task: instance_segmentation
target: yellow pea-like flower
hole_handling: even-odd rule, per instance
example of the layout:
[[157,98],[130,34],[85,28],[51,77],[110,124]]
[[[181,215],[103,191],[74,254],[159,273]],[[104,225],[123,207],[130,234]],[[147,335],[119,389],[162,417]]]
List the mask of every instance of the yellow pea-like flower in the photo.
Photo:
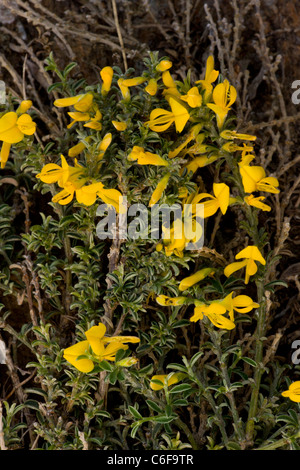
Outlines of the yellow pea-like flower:
[[181,373],[173,373],[168,375],[166,374],[161,374],[152,376],[150,383],[150,388],[155,391],[158,391],[163,389],[166,382],[167,387],[171,387],[170,386],[175,384],[182,380],[185,376],[185,374]]
[[151,207],[159,201],[162,195],[168,184],[170,178],[170,174],[168,173],[159,181],[155,189],[152,194],[151,198],[149,202],[149,207]]
[[291,401],[295,402],[300,403],[300,381],[296,381],[292,383],[291,383],[288,390],[282,392],[282,396],[284,397],[288,397]]
[[105,67],[100,70],[100,75],[102,79],[103,83],[102,82],[101,93],[102,95],[106,95],[109,91],[110,90],[113,76],[113,71],[112,67],[108,66]]
[[203,268],[192,275],[187,277],[183,279],[182,280],[179,285],[179,291],[183,291],[196,284],[208,276],[212,276],[214,272],[214,268]]
[[255,261],[257,261],[264,265],[266,264],[266,262],[259,250],[254,244],[253,246],[249,246],[239,252],[235,257],[237,259],[246,258],[242,261],[240,261],[229,264],[224,270],[225,277],[228,277],[235,272],[242,268],[246,267],[245,274],[245,284],[248,284],[249,280],[252,275],[256,274],[258,268]]

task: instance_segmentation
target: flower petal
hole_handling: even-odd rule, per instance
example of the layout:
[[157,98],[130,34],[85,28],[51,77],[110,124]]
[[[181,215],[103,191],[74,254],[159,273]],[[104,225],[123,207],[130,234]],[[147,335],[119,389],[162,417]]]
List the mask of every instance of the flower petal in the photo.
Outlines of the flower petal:
[[75,344],[65,349],[64,352],[63,357],[75,367],[80,371],[86,373],[90,372],[94,369],[94,365],[91,359],[76,359],[80,356],[88,353],[89,345],[88,341],[82,341]]
[[1,149],[0,157],[1,167],[2,169],[5,168],[6,163],[8,159],[11,147],[11,144],[6,142],[3,142]]
[[235,272],[244,267],[247,265],[247,260],[244,260],[244,261],[232,263],[225,267],[224,271],[224,275],[227,277],[228,277]]
[[23,134],[28,135],[32,135],[35,133],[36,129],[36,123],[34,122],[33,121],[30,115],[26,114],[22,114],[18,119],[17,121],[17,125],[19,129]]
[[170,97],[169,102],[170,105],[175,118],[175,124],[176,130],[177,132],[181,132],[185,126],[190,116],[186,108],[177,101],[174,98]]
[[265,259],[264,259],[259,250],[255,245],[248,246],[239,252],[235,257],[236,259],[247,258],[252,259],[258,261],[262,264],[265,265],[266,263]]
[[224,183],[214,183],[213,186],[213,190],[215,195],[218,200],[220,209],[223,214],[225,214],[227,210],[229,203],[230,188]]

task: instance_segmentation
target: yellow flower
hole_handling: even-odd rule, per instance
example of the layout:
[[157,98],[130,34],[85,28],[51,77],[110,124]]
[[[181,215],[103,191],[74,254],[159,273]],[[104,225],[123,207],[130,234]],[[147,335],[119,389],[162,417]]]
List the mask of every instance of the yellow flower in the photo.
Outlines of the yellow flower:
[[179,285],[179,291],[183,291],[187,289],[195,284],[199,282],[209,275],[211,277],[214,273],[214,269],[212,268],[203,268],[192,275],[187,277],[183,279],[182,280]]
[[223,139],[229,140],[234,139],[238,139],[251,141],[256,140],[256,136],[247,134],[237,133],[237,131],[236,131],[225,130],[221,132],[220,135]]
[[61,154],[61,160],[62,166],[53,163],[47,164],[43,167],[41,173],[37,174],[36,177],[45,183],[50,184],[55,182],[59,182],[58,183],[61,188],[65,184],[68,179],[69,175],[69,170],[70,168],[64,156]]
[[251,146],[246,146],[244,143],[242,147],[232,142],[228,142],[222,146],[222,149],[228,152],[234,152],[240,150],[241,150],[244,152],[249,151],[249,152],[253,151],[253,147]]
[[30,100],[23,100],[20,104],[16,111],[17,114],[19,115],[25,113],[29,110],[32,105],[32,101]]
[[296,382],[291,383],[288,390],[282,392],[282,396],[290,398],[291,401],[295,402],[300,403],[300,381],[296,381]]
[[236,89],[231,85],[229,84],[228,80],[224,80],[224,82],[217,85],[213,91],[213,99],[214,103],[208,103],[207,105],[216,115],[218,128],[221,129],[232,104],[236,101],[237,95]]
[[61,155],[62,166],[57,165],[52,163],[45,165],[40,173],[35,177],[46,183],[49,184],[57,182],[59,186],[64,189],[61,191],[52,198],[52,202],[57,202],[61,205],[65,205],[69,203],[73,198],[75,192],[76,192],[84,185],[88,178],[84,178],[84,168],[76,163],[75,167],[70,167],[66,161],[63,155]]
[[85,176],[85,168],[81,167],[75,160],[75,167],[69,166],[62,154],[61,156],[62,166],[51,163],[44,166],[41,172],[35,177],[48,184],[56,182],[64,189],[52,197],[52,202],[57,203],[61,205],[65,205],[71,202],[75,194],[78,203],[87,205],[91,205],[95,203],[97,196],[101,198],[106,203],[114,206],[118,213],[121,211],[122,199],[122,194],[117,190],[104,188],[103,184],[97,181],[87,185],[89,178]]
[[181,95],[177,88],[176,82],[173,79],[169,71],[165,71],[162,75],[162,80],[166,88],[162,91],[162,93],[165,98],[168,102],[171,97],[175,98],[179,101],[181,99]]
[[188,92],[186,95],[182,95],[180,99],[188,103],[189,106],[193,108],[200,107],[202,103],[202,96],[201,96],[197,87],[192,87]]
[[136,77],[134,78],[128,79],[120,78],[117,82],[122,94],[124,101],[129,101],[131,96],[130,93],[129,87],[134,86],[136,86],[142,83],[147,79],[143,77]]
[[164,247],[166,256],[176,255],[181,258],[183,257],[183,253],[186,247],[190,243],[197,243],[201,238],[203,234],[203,230],[201,224],[196,220],[192,217],[189,226],[188,221],[177,219],[172,224],[171,228],[162,227],[163,235],[163,243],[158,243],[156,247],[156,251],[161,251]]
[[[92,327],[84,333],[93,351],[96,355],[100,355],[103,350],[102,348],[102,344],[111,343],[109,344],[118,343],[127,343],[129,342],[136,343],[140,341],[139,337],[131,336],[113,336],[109,337],[105,336],[106,331],[106,327],[103,323],[99,323],[99,324]],[[129,347],[127,346],[124,348],[126,349]]]
[[195,142],[192,146],[187,148],[183,151],[183,155],[187,155],[186,154],[194,156],[195,155],[204,154],[212,152],[217,152],[218,148],[214,146],[203,143],[203,142],[205,138],[205,134],[203,133],[198,133],[195,137]]
[[100,143],[98,147],[99,153],[97,156],[97,160],[100,161],[103,157],[112,140],[112,135],[111,133],[107,133],[103,138]]
[[188,169],[186,170],[189,172],[195,173],[196,172],[198,168],[204,167],[217,160],[220,157],[217,155],[212,155],[209,157],[206,155],[202,155],[204,156],[199,156],[194,158],[188,163],[184,167]]
[[233,292],[232,292],[226,296],[223,300],[219,301],[220,304],[224,306],[229,313],[229,316],[232,321],[234,321],[234,310],[240,313],[246,313],[250,312],[253,308],[258,308],[259,304],[253,301],[249,296],[245,295],[239,295],[233,298]]
[[156,67],[156,71],[163,72],[164,72],[172,67],[172,62],[169,60],[162,60]]
[[[181,373],[172,373],[168,375],[166,374],[155,375],[151,378],[150,385],[151,389],[155,391],[159,391],[159,390],[163,389],[165,384],[168,387],[179,382],[180,381],[185,377],[185,374]],[[161,382],[161,384],[157,383],[156,382]]]
[[186,300],[186,297],[181,296],[177,297],[169,297],[165,295],[159,295],[156,299],[157,303],[162,306],[179,306],[184,304]]
[[100,71],[100,75],[102,79],[103,83],[101,89],[101,93],[102,95],[106,95],[109,91],[110,90],[113,76],[113,70],[110,66],[106,66]]
[[[103,360],[111,361],[115,361],[115,356],[118,350],[122,349],[125,350],[129,347],[123,343],[133,342],[135,343],[140,341],[138,337],[124,336],[105,337],[106,328],[104,324],[100,323],[97,325],[92,327],[85,332],[86,340],[77,343],[64,350],[64,358],[80,371],[86,373],[91,372],[94,368],[94,361],[99,362]],[[79,359],[79,357],[85,355],[89,357]]]
[[152,194],[151,198],[149,202],[149,207],[151,207],[159,201],[162,195],[168,184],[169,178],[170,178],[170,174],[169,173],[167,174],[161,178]]
[[108,189],[103,187],[103,188],[98,190],[97,195],[107,204],[111,205],[116,209],[117,213],[124,213],[126,212],[126,208],[124,207],[122,194],[117,190],[115,189]]
[[153,78],[152,78],[148,81],[148,85],[145,87],[145,91],[150,95],[153,96],[157,93],[158,87],[157,80]]
[[79,143],[75,145],[68,150],[68,156],[70,157],[74,157],[81,153],[86,147],[86,146],[83,142],[79,142]]
[[210,217],[216,213],[219,208],[224,215],[227,210],[229,204],[230,196],[230,190],[228,186],[224,183],[213,183],[213,190],[215,197],[207,193],[202,193],[196,196],[193,201],[193,204],[199,204],[204,198],[208,198],[211,200],[203,202],[204,208],[204,218]]
[[252,194],[251,194],[248,196],[244,197],[245,204],[255,207],[264,211],[270,211],[271,209],[271,207],[266,204],[265,204],[261,201],[265,200],[265,197],[261,196],[260,197],[256,197]]
[[163,166],[169,166],[168,162],[158,155],[144,150],[142,147],[138,146],[134,146],[128,156],[128,160],[133,161],[137,160],[137,163],[141,165],[147,165],[149,164],[158,166],[162,165]]
[[209,56],[206,63],[206,69],[205,76],[204,80],[202,80],[196,81],[196,84],[201,84],[202,87],[205,91],[204,96],[204,100],[206,103],[209,99],[213,88],[212,83],[217,79],[219,75],[218,71],[214,70],[214,60],[213,56]]
[[[85,125],[84,123],[84,127],[86,127],[99,131],[102,129],[102,125],[100,122],[102,115],[99,109],[96,109],[96,112],[94,117],[89,116],[89,120],[90,119]],[[69,112],[68,114],[70,114]]]
[[172,76],[169,71],[164,71],[162,75],[162,80],[164,84],[167,89],[177,89],[176,87],[176,83],[172,77]]
[[[86,180],[84,179],[74,178],[73,181],[69,180],[64,184],[63,189],[52,198],[52,202],[57,203],[61,205],[65,205],[69,204],[72,200],[75,194],[77,199],[77,197],[80,193],[80,188],[85,184]],[[94,198],[93,200],[92,204],[94,202]]]
[[230,330],[236,327],[233,321],[224,316],[226,312],[226,306],[222,305],[217,301],[212,301],[209,305],[196,301],[195,304],[194,314],[190,319],[191,322],[195,322],[199,320],[202,320],[205,315],[216,327],[225,329]]
[[95,182],[88,185],[85,185],[78,188],[75,187],[76,195],[77,202],[85,205],[89,206],[95,203],[97,197],[98,197],[107,204],[112,205],[116,210],[119,213],[123,212],[122,202],[123,200],[122,194],[116,189],[109,189],[105,188],[101,182]]
[[278,189],[279,183],[276,177],[266,177],[266,173],[263,167],[259,166],[240,165],[240,171],[245,192],[250,193],[257,191],[269,192],[276,194],[281,191]]
[[70,129],[75,123],[80,122],[88,121],[90,118],[90,114],[86,112],[72,111],[74,112],[68,112],[68,114],[71,118],[72,120],[67,126],[68,129]]
[[196,138],[202,128],[202,124],[195,124],[190,130],[186,135],[186,136],[183,142],[173,150],[169,152],[168,156],[169,158],[173,158],[177,156],[189,143],[190,142]]
[[81,372],[87,373],[91,372],[94,368],[94,364],[92,360],[88,358],[83,358],[79,359],[80,355],[81,356],[89,355],[89,342],[86,340],[77,343],[65,349],[63,357],[72,365]]
[[[1,168],[4,168],[8,159],[10,150],[13,143],[18,143],[27,135],[33,135],[36,130],[36,123],[32,120],[31,116],[25,113],[20,115],[16,112],[8,112],[0,118],[0,141],[3,142],[0,155]],[[26,106],[23,108],[26,109]]]
[[145,82],[146,80],[146,78],[142,77],[134,77],[136,78],[124,79],[122,83],[122,85],[127,87],[136,86],[141,84]]
[[[53,202],[57,202],[62,205],[68,204],[72,200],[75,192],[77,202],[85,205],[89,206],[95,203],[97,196],[103,188],[103,184],[99,182],[85,185],[85,180],[83,180],[83,184],[79,181],[70,182],[69,180],[64,186],[64,190],[54,196],[52,200]],[[65,200],[63,197],[64,195],[66,198]]]
[[93,102],[93,97],[92,93],[84,93],[86,94],[81,94],[71,97],[64,98],[58,99],[54,101],[54,106],[59,107],[63,107],[74,106],[75,110],[83,113],[87,112],[92,106]]
[[127,126],[126,122],[124,122],[113,120],[112,122],[113,126],[117,129],[115,130],[122,131],[126,130]]
[[258,248],[254,245],[255,246],[249,246],[244,249],[238,253],[234,258],[237,259],[245,258],[244,261],[236,262],[230,264],[224,269],[224,273],[227,278],[234,272],[244,267],[246,268],[245,275],[245,284],[248,284],[250,276],[254,275],[257,271],[258,268],[255,261],[257,261],[264,265],[267,263],[261,254]]
[[129,87],[125,86],[124,84],[124,80],[123,78],[119,78],[117,82],[119,87],[124,101],[128,102],[129,101],[131,96],[130,93]]
[[239,167],[245,166],[249,166],[249,164],[255,157],[255,155],[251,154],[247,154],[246,146],[244,146],[244,148],[242,152],[241,160],[238,163]]
[[172,97],[170,97],[169,102],[172,111],[165,110],[161,108],[157,108],[150,112],[150,120],[144,124],[149,126],[151,130],[158,132],[162,132],[166,130],[170,127],[173,122],[175,122],[176,131],[181,133],[185,126],[190,116],[188,112],[185,107]]

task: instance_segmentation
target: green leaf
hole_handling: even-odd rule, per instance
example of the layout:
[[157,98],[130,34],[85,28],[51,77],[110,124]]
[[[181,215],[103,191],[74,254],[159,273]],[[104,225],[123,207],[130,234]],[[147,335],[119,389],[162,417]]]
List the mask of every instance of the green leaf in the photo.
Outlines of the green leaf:
[[177,399],[172,402],[173,407],[174,406],[178,406],[179,407],[184,406],[188,406],[188,404],[189,404],[187,400],[183,399]]
[[54,90],[60,88],[62,88],[62,82],[57,82],[49,86],[47,90],[49,94]]
[[40,411],[39,404],[37,401],[33,400],[26,400],[24,403],[24,405],[25,407],[33,409],[37,411]]
[[226,447],[227,447],[228,450],[241,450],[241,449],[238,443],[237,443],[233,441],[229,441]]
[[281,280],[275,280],[270,282],[263,286],[265,290],[271,290],[269,291],[274,292],[274,290],[273,288],[277,286],[281,286],[287,288],[288,288],[288,284],[285,281]]
[[179,393],[184,392],[188,390],[192,390],[192,389],[191,385],[187,384],[181,384],[179,385],[175,385],[172,389],[171,388],[169,393]]
[[177,416],[177,415],[166,416],[164,415],[162,416],[158,416],[154,417],[154,421],[161,424],[167,424],[171,422],[178,417]]
[[148,375],[153,373],[153,366],[154,365],[150,364],[148,365],[143,368],[139,370],[139,375]]
[[111,384],[114,385],[116,382],[118,378],[118,373],[119,373],[118,369],[113,370],[111,373],[110,373],[108,377]]
[[133,427],[132,425],[131,437],[134,438],[137,432],[140,425],[140,423],[134,423]]
[[242,360],[248,364],[254,367],[257,367],[257,365],[256,361],[255,361],[252,359],[245,357],[241,357]]
[[180,328],[191,325],[189,320],[182,319],[177,321],[172,324],[172,328]]
[[199,359],[200,359],[203,354],[203,353],[204,352],[200,351],[194,355],[191,359],[190,364],[192,368]]
[[112,367],[110,363],[104,360],[102,361],[98,364],[101,369],[106,371],[110,372],[112,371]]
[[159,413],[161,413],[163,410],[153,401],[149,399],[147,400],[146,401],[146,402],[151,409]]
[[186,367],[180,364],[175,363],[171,363],[167,365],[166,368],[169,369],[169,368],[172,369],[178,370],[186,373]]
[[144,418],[142,416],[135,407],[131,406],[128,407],[128,408],[130,412],[135,418],[139,420]]
[[63,74],[65,78],[66,78],[69,73],[70,73],[72,69],[78,65],[76,62],[71,62],[71,63],[67,65],[63,71]]

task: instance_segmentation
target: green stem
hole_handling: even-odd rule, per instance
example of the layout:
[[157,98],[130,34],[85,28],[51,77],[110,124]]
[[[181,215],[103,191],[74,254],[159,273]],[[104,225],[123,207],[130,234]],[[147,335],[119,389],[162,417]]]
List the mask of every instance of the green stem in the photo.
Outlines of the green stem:
[[291,441],[295,439],[300,438],[300,430],[299,432],[292,436],[288,438],[283,438],[273,443],[265,445],[262,446],[255,450],[273,450],[277,448],[283,447],[285,445],[290,444]]
[[225,446],[227,446],[228,442],[228,438],[225,425],[222,414],[220,411],[220,409],[216,404],[211,392],[207,389],[207,385],[206,385],[200,381],[202,380],[197,376],[195,374],[192,368],[187,363],[187,367],[188,373],[190,377],[198,386],[201,392],[203,392],[203,396],[204,396],[211,407],[215,416],[217,417],[218,421],[219,430],[220,430]]
[[225,387],[227,391],[226,395],[229,401],[231,411],[233,419],[235,429],[237,433],[239,440],[242,441],[244,440],[244,434],[243,430],[237,409],[235,401],[234,394],[230,391],[231,383],[226,365],[222,358],[222,354],[220,338],[218,336],[213,330],[210,330],[210,334],[213,342],[216,348],[217,355],[220,366],[223,382]]
[[217,416],[219,428],[225,445],[227,447],[229,441],[226,430],[225,423],[223,419],[222,413],[220,413],[219,409],[216,405],[213,397],[211,393],[206,391],[204,394],[214,413]]
[[[251,395],[248,415],[248,419],[246,425],[246,438],[248,443],[252,445],[253,441],[255,422],[254,420],[257,414],[260,385],[264,369],[262,365],[263,357],[263,338],[265,335],[267,325],[266,324],[266,306],[264,300],[264,279],[259,279],[256,281],[257,291],[257,301],[260,305],[255,337],[256,335],[255,352],[255,359],[257,366],[254,373],[254,384]],[[261,247],[261,242],[259,233],[257,216],[250,206],[243,206],[244,212],[249,224],[249,234],[253,240],[254,244],[259,248]],[[236,184],[242,198],[245,196],[242,180],[237,163],[232,158],[228,158],[227,161],[234,175]]]
[[255,421],[254,420],[257,413],[258,400],[261,380],[264,369],[262,365],[263,355],[263,339],[265,332],[266,327],[265,322],[266,313],[265,304],[263,300],[264,292],[264,288],[263,283],[258,281],[257,284],[258,299],[258,303],[260,304],[258,320],[256,332],[255,357],[255,360],[257,364],[254,375],[254,384],[251,395],[250,402],[247,424],[246,425],[246,436],[248,441],[252,442],[253,438]]

